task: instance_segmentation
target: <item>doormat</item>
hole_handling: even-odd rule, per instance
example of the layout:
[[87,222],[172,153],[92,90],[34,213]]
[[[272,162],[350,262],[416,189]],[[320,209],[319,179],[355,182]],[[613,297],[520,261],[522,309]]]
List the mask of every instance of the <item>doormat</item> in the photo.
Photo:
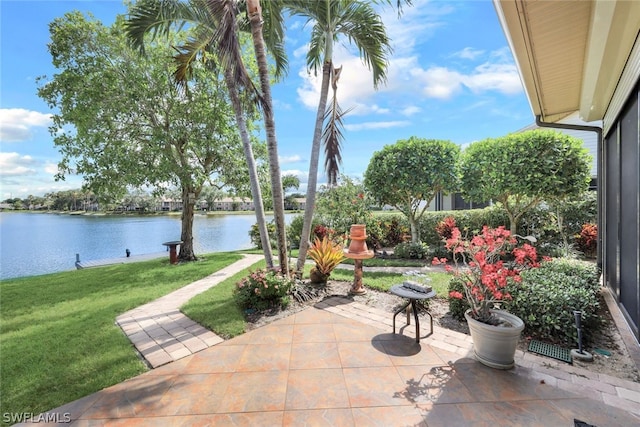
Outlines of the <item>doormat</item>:
[[572,358],[569,349],[563,348],[559,346],[542,342],[535,340],[531,340],[529,344],[528,351],[542,355],[546,356],[572,364]]

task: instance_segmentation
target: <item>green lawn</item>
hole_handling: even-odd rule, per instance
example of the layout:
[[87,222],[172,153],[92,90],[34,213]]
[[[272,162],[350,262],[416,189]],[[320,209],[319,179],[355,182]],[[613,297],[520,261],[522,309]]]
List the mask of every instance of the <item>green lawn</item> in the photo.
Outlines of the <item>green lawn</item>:
[[128,339],[114,322],[119,314],[157,298],[214,272],[241,258],[238,254],[219,253],[203,256],[201,261],[170,266],[167,259],[157,260],[8,280],[0,282],[0,373],[2,380],[0,385],[1,413],[39,413],[59,406],[144,372],[146,368],[136,355]]

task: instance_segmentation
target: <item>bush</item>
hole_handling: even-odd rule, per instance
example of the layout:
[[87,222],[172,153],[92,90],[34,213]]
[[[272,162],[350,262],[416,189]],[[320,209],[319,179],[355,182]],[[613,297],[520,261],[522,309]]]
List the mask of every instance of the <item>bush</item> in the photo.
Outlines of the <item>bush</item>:
[[593,257],[596,253],[598,232],[596,224],[588,223],[583,225],[580,233],[576,237],[576,243],[578,248],[585,256],[589,257]]
[[581,261],[565,259],[557,259],[540,264],[539,268],[528,270],[521,273],[522,283],[512,284],[509,289],[513,299],[505,303],[506,310],[520,317],[525,323],[526,333],[541,339],[548,339],[575,347],[577,343],[577,332],[573,310],[582,311],[582,321],[585,340],[600,327],[598,312],[599,272],[595,265]]
[[[258,224],[256,223],[251,226],[249,234],[251,241],[255,248],[259,249],[263,249],[259,231]],[[273,249],[277,248],[276,227],[275,222],[271,221],[272,222],[267,223],[267,230],[269,234],[270,243],[272,248]]]
[[270,308],[283,307],[287,306],[289,302],[289,293],[294,283],[293,279],[288,278],[275,271],[268,269],[259,269],[251,273],[237,283],[233,295],[236,302],[239,306],[245,309],[265,310]]
[[424,259],[426,256],[428,250],[428,246],[423,243],[404,242],[397,245],[394,249],[394,255],[399,258],[410,259]]
[[393,247],[403,242],[405,238],[410,232],[407,220],[404,216],[396,215],[389,217],[384,217],[378,221],[378,227],[380,231],[380,235],[378,237],[380,247]]
[[[461,321],[465,320],[464,313],[471,308],[466,298],[456,298],[448,296],[449,310],[452,316],[456,319]],[[448,290],[448,295],[451,295],[452,291],[458,292],[464,295],[464,286],[462,280],[458,277],[452,277],[449,283]]]

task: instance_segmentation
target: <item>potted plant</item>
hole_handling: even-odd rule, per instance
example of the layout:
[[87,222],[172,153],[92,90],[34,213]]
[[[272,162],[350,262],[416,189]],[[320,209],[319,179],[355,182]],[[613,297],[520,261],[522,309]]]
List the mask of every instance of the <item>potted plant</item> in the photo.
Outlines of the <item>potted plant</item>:
[[[501,369],[508,369],[514,366],[515,350],[525,323],[516,316],[500,309],[500,303],[512,299],[506,288],[510,281],[520,282],[520,272],[524,269],[538,266],[536,249],[527,243],[517,247],[517,240],[502,226],[494,229],[484,226],[481,233],[469,238],[463,237],[457,226],[453,228],[450,238],[446,239],[446,248],[452,252],[455,267],[448,265],[447,268],[463,286],[464,293],[456,291],[450,292],[450,297],[461,299],[465,298],[471,308],[465,312],[474,346],[474,353],[479,361],[488,366]],[[447,260],[434,258],[434,265]],[[536,240],[529,236],[528,240]]]
[[316,237],[308,252],[308,256],[315,261],[315,265],[310,272],[310,278],[312,283],[326,283],[332,270],[341,262],[345,259],[342,244],[333,241],[327,236],[324,236],[321,240]]

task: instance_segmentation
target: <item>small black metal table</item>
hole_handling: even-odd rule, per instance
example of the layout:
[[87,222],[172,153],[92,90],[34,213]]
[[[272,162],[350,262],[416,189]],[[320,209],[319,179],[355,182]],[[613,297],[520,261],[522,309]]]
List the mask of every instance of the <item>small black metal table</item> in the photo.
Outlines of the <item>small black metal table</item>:
[[[436,296],[436,292],[432,290],[429,292],[421,292],[417,290],[406,287],[402,284],[391,286],[390,293],[409,300],[405,305],[394,313],[393,322],[393,332],[395,335],[395,324],[397,315],[404,310],[408,309],[410,304],[413,312],[416,326],[416,342],[419,343],[420,339],[420,329],[417,306],[416,305],[416,301],[421,300],[428,299]],[[427,311],[425,311],[428,316],[429,314],[430,322],[430,332],[427,336],[431,335],[433,332],[433,319],[431,314]],[[407,310],[407,325],[410,325],[410,318]]]

